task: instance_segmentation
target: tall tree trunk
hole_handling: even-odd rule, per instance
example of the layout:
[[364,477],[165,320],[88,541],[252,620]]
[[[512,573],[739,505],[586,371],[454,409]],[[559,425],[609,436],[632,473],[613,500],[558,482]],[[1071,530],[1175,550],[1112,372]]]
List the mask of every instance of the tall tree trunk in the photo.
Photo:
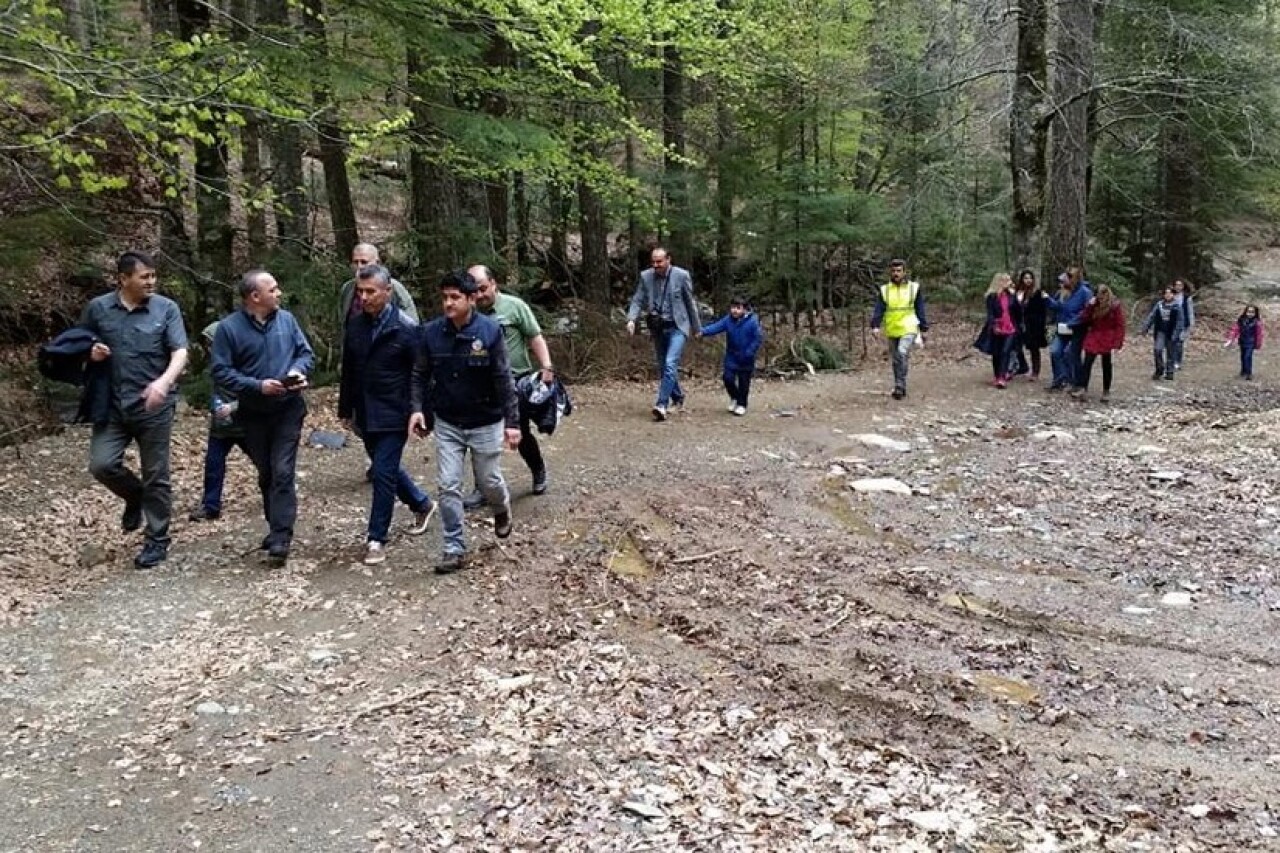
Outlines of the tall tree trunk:
[[733,207],[735,196],[735,156],[736,152],[735,127],[732,111],[723,99],[719,99],[716,108],[716,212],[717,218],[715,304],[724,305],[732,295],[735,248],[735,228]]
[[1047,78],[1046,40],[1048,21],[1047,0],[1018,0],[1016,64],[1009,123],[1009,161],[1012,179],[1012,239],[1015,269],[1038,269],[1041,219],[1043,215],[1047,180],[1047,122],[1043,103]]
[[599,195],[585,179],[579,179],[578,185],[579,223],[582,245],[582,258],[583,296],[592,305],[607,312],[609,304],[609,265],[607,227],[603,203]]
[[566,282],[570,280],[567,245],[568,205],[562,186],[553,180],[548,186],[548,205],[551,223],[551,229],[547,261],[548,271],[553,281]]
[[513,177],[513,201],[515,209],[515,230],[516,262],[521,267],[529,266],[531,262],[530,245],[530,205],[527,194],[527,180],[524,172],[516,172]]
[[[278,248],[286,254],[302,257],[309,254],[308,233],[308,201],[304,185],[303,146],[301,131],[296,123],[289,121],[276,121],[270,129],[269,138],[272,166],[271,177]],[[259,22],[272,30],[272,34],[281,42],[292,44],[297,42],[297,33],[291,22],[287,0],[259,0]]]
[[[240,130],[240,165],[241,195],[245,210],[247,250],[250,265],[262,263],[268,251],[267,224],[265,212],[257,197],[266,179],[262,158],[262,121],[257,114],[249,112],[244,114],[244,123]],[[232,20],[231,37],[241,45],[248,45],[251,40],[254,18],[253,0],[231,0],[230,11]]]
[[[500,179],[486,181],[485,188],[487,221],[490,243],[495,254],[506,256],[509,252],[510,233],[509,228],[510,211],[509,206],[510,191],[509,176],[505,175]],[[508,41],[495,32],[490,34],[484,55],[484,64],[491,69],[504,69],[513,65],[513,52]],[[507,116],[510,110],[509,100],[503,91],[491,90],[484,93],[481,99],[481,109],[488,115],[500,120]]]
[[62,7],[67,34],[80,49],[88,50],[91,45],[86,8],[93,0],[63,0]]
[[313,102],[318,112],[317,124],[319,156],[322,165],[335,250],[342,259],[350,258],[352,250],[359,241],[358,228],[351,190],[347,160],[347,138],[339,123],[329,71],[331,61],[323,0],[309,0],[309,9],[305,10],[303,17],[311,49]]
[[406,53],[406,65],[409,90],[415,94],[411,106],[414,129],[410,136],[411,144],[409,168],[410,190],[409,218],[413,249],[412,266],[418,279],[432,284],[455,265],[452,234],[454,183],[448,173],[431,155],[432,149],[440,144],[430,104],[435,102],[435,94],[421,79],[422,66],[416,46],[411,44]]
[[678,264],[687,267],[691,266],[692,241],[690,231],[687,177],[684,159],[686,154],[685,87],[682,58],[676,46],[667,45],[663,52],[662,82],[663,90],[662,96],[663,119],[665,210],[667,220],[670,225],[670,235],[667,248]]
[[1048,204],[1050,215],[1046,261],[1049,275],[1073,265],[1084,266],[1087,242],[1087,182],[1089,166],[1089,109],[1094,63],[1094,0],[1060,0],[1058,8],[1057,60],[1054,66],[1053,95],[1055,112],[1051,127],[1050,188]]

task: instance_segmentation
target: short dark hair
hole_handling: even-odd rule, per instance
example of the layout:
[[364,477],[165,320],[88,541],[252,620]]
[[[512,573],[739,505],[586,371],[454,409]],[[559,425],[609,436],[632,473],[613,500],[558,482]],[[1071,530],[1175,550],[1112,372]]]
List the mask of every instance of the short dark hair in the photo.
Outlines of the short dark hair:
[[730,301],[730,307],[736,306],[749,307],[751,303],[747,296],[739,293],[733,296]]
[[905,261],[900,258],[894,258],[889,261],[888,267],[905,267],[906,265]]
[[455,289],[466,295],[475,294],[478,288],[477,281],[464,269],[458,269],[445,274],[439,284],[439,290]]
[[256,292],[258,285],[258,279],[268,271],[263,268],[254,268],[247,271],[243,274],[238,288],[239,294],[242,300],[249,298],[252,294]]
[[140,268],[155,270],[157,266],[150,256],[142,252],[130,250],[123,253],[117,259],[117,274],[124,275],[131,275]]
[[391,275],[388,269],[384,266],[377,263],[363,266],[356,274],[357,279],[361,280],[374,279],[384,288],[391,287]]

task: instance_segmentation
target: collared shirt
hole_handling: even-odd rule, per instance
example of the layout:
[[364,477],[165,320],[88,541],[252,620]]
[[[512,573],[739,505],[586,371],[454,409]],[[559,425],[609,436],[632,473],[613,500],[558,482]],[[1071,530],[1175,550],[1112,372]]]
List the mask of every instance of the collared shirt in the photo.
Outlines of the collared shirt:
[[388,321],[398,310],[393,302],[389,301],[382,311],[373,319],[370,335],[370,340],[376,340],[381,332],[385,329]]
[[497,320],[502,329],[511,371],[514,376],[518,377],[533,372],[535,368],[529,354],[527,342],[541,335],[542,331],[532,310],[525,301],[517,297],[500,292],[490,310],[482,312]]
[[[147,386],[167,371],[173,351],[188,348],[188,340],[178,305],[166,297],[154,294],[143,303],[131,309],[121,301],[117,291],[94,298],[84,309],[79,325],[91,331],[111,349],[110,365],[113,409],[127,416],[142,416],[154,413],[146,413],[142,396]],[[177,382],[171,388],[165,409],[173,405],[177,396]]]
[[241,401],[241,411],[267,411],[296,396],[298,391],[276,397],[267,397],[262,394],[262,381],[266,379],[283,379],[290,371],[310,375],[314,365],[314,356],[309,343],[292,314],[281,308],[260,322],[243,308],[229,314],[221,320],[216,331],[211,356],[211,374],[215,383],[228,389]]

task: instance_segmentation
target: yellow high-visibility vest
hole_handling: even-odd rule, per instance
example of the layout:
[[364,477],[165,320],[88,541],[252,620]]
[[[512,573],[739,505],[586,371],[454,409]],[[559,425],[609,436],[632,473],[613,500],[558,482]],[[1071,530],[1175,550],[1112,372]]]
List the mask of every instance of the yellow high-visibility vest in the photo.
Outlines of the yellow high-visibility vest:
[[889,283],[881,286],[881,295],[885,308],[882,323],[883,334],[889,338],[900,338],[918,333],[919,323],[913,307],[919,292],[919,284],[913,280],[900,285]]

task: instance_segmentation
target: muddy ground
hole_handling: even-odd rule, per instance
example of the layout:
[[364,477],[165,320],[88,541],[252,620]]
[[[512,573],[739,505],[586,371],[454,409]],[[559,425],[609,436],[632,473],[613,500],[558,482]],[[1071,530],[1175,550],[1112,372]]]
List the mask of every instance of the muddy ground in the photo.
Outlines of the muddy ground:
[[[452,578],[432,575],[440,533],[394,539],[383,567],[359,563],[367,492],[358,448],[301,452],[301,525],[288,568],[268,570],[253,551],[262,533],[246,461],[233,455],[224,518],[201,526],[178,520],[171,559],[157,572],[128,568],[139,541],[116,532],[119,508],[84,472],[87,435],[78,430],[2,452],[0,570],[0,850],[1064,850],[1244,850],[1276,847],[1280,823],[1280,484],[1280,363],[1264,350],[1255,383],[1235,380],[1234,353],[1217,345],[1233,305],[1225,299],[1217,317],[1205,316],[1185,368],[1174,383],[1151,383],[1147,342],[1135,339],[1120,357],[1115,401],[1078,403],[1028,382],[993,390],[964,324],[940,332],[915,367],[908,401],[890,401],[888,365],[878,360],[846,374],[758,384],[750,415],[733,418],[711,378],[693,379],[689,409],[661,426],[647,421],[651,384],[577,387],[578,411],[547,444],[553,490],[535,499],[517,456],[507,466],[516,493],[514,537],[499,548],[483,513],[472,520],[476,567]],[[184,511],[197,496],[203,420],[184,415],[175,445],[176,493]],[[911,495],[854,491],[851,482],[895,477]],[[331,398],[317,392],[311,426],[334,427]],[[409,467],[432,483],[429,453],[418,444]],[[870,434],[902,442],[902,450],[867,444]]]

